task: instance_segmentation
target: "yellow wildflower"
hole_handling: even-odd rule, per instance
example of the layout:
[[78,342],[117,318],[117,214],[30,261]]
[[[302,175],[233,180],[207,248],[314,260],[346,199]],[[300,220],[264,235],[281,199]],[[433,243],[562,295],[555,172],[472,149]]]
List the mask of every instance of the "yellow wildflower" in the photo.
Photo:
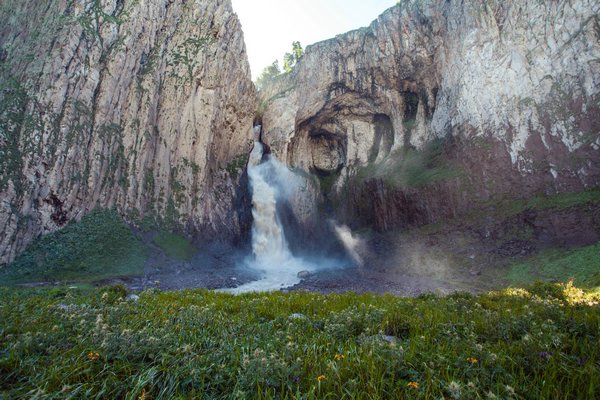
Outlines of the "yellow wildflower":
[[320,382],[327,379],[325,375],[319,375],[317,378],[318,381]]
[[419,388],[419,384],[416,382],[409,382],[407,385],[407,387],[414,389],[418,389]]
[[334,357],[336,361],[340,361],[344,359],[346,357],[342,354],[336,354],[335,357]]
[[89,352],[87,355],[88,359],[91,361],[97,361],[99,358],[99,353],[97,352]]
[[467,360],[468,361],[474,364],[479,362],[478,361],[477,359],[472,357],[468,357]]

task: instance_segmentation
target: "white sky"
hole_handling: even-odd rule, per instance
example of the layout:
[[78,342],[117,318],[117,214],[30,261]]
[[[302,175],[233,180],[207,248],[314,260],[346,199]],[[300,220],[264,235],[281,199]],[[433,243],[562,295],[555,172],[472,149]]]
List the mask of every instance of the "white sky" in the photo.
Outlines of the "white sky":
[[241,21],[253,78],[257,77],[263,69],[277,58],[282,67],[282,59],[285,52],[290,52],[292,42],[296,40],[301,42],[304,49],[311,44],[360,27],[367,26],[385,10],[396,4],[398,0],[232,0],[234,10]]

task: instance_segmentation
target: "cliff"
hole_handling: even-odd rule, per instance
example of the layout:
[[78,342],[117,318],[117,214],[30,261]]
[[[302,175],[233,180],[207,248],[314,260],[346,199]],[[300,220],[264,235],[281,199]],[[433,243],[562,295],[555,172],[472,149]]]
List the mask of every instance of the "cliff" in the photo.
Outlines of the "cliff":
[[244,157],[249,151],[252,138],[251,129],[255,100],[241,27],[229,0],[174,1],[104,0],[2,1],[0,8],[0,123],[0,264],[11,261],[33,239],[81,217],[95,207],[115,208],[132,222],[149,220],[181,229],[196,236],[234,238],[244,229],[235,207],[243,195],[239,189]]
[[323,205],[340,219],[356,227],[367,225],[383,230],[420,225],[455,216],[475,206],[502,199],[581,190],[600,185],[600,39],[599,4],[594,0],[528,1],[481,1],[405,0],[385,12],[369,26],[308,47],[292,73],[280,76],[259,93],[265,140],[277,156],[291,166],[317,176],[313,183]]

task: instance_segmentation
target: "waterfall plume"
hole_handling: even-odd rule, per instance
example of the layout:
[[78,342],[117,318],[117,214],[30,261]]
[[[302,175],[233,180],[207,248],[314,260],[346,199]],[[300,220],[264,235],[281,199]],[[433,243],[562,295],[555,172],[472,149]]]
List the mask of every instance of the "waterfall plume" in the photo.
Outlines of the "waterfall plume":
[[259,279],[240,286],[230,291],[237,293],[252,291],[261,291],[276,290],[294,285],[299,282],[298,273],[303,270],[313,270],[314,266],[300,258],[295,257],[291,252],[279,217],[277,213],[277,202],[285,200],[286,196],[292,191],[297,178],[294,174],[276,160],[272,155],[263,160],[264,146],[260,141],[256,140],[252,151],[250,155],[247,169],[252,193],[252,213],[253,217],[252,238],[252,256],[246,262],[247,266],[261,274]]

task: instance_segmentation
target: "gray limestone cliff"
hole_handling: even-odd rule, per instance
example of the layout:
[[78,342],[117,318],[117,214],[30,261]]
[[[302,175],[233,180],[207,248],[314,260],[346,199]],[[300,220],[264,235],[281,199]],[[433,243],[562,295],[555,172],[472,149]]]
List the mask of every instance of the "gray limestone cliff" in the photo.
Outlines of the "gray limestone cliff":
[[[262,113],[263,137],[276,155],[290,166],[314,176],[311,194],[340,219],[356,226],[371,225],[380,230],[426,224],[457,215],[478,204],[508,196],[512,198],[579,190],[600,186],[600,4],[594,0],[527,1],[523,0],[481,1],[404,0],[381,15],[370,26],[309,46],[294,70],[273,80],[259,94],[259,109]],[[305,210],[297,213],[308,220]]]
[[251,129],[255,106],[255,90],[251,81],[241,26],[228,0],[48,0],[11,0],[0,3],[0,192],[0,264],[9,262],[37,236],[57,229],[96,207],[114,208],[133,222],[146,219],[158,220],[194,235],[231,238],[239,235],[243,227],[237,212],[241,171],[252,140]]

